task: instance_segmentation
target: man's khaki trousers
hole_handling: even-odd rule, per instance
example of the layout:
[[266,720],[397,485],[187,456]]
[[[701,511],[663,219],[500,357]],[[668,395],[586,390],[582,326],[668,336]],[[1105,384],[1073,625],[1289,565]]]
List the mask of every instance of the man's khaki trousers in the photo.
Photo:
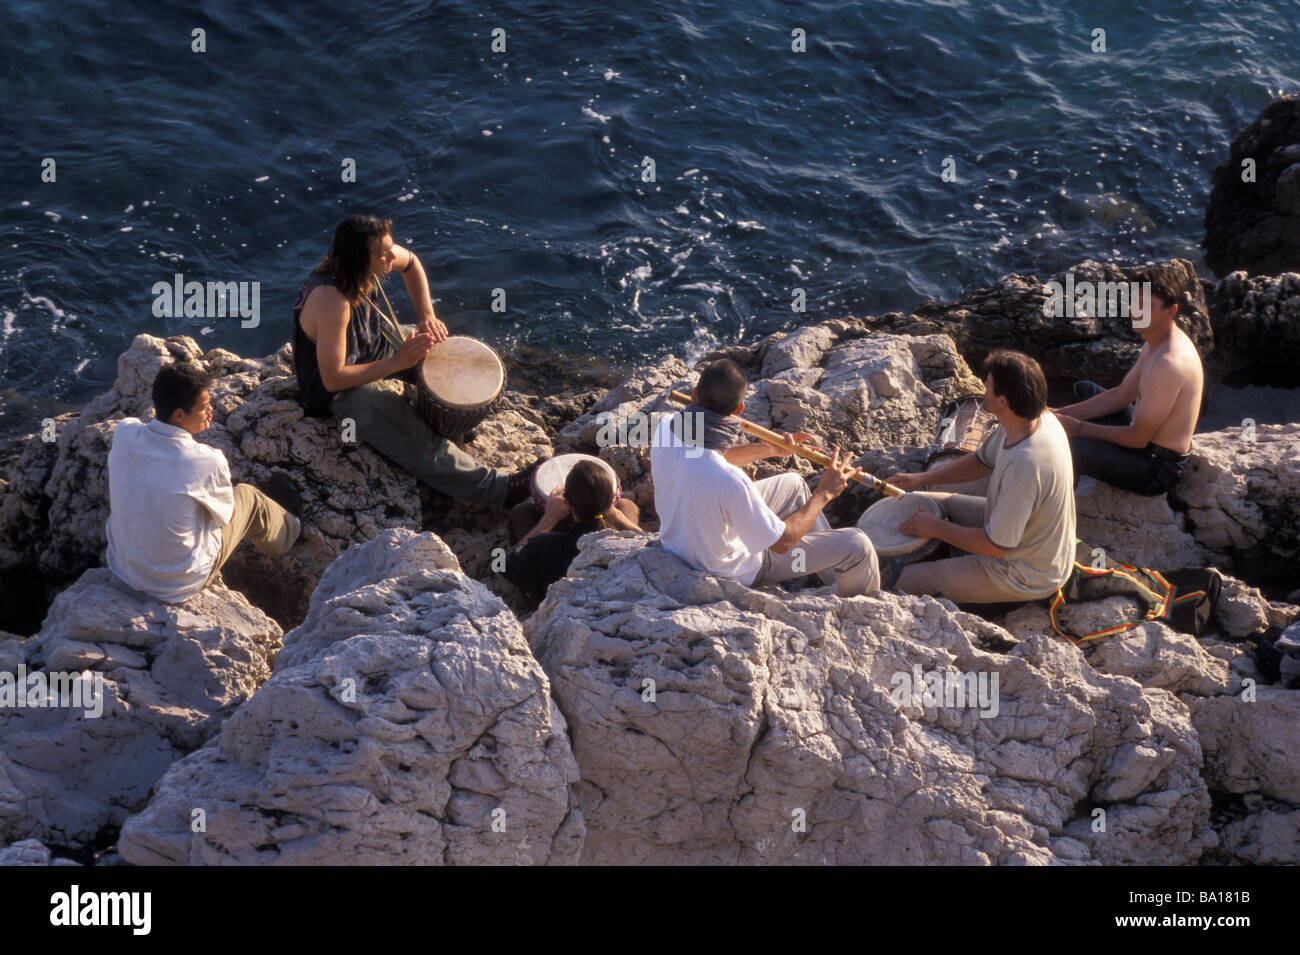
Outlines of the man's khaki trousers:
[[221,545],[212,570],[204,586],[208,586],[231,556],[240,542],[246,538],[261,552],[270,556],[281,556],[289,551],[302,532],[299,519],[285,511],[281,506],[251,485],[239,484],[234,487],[234,512],[230,522],[220,529]]

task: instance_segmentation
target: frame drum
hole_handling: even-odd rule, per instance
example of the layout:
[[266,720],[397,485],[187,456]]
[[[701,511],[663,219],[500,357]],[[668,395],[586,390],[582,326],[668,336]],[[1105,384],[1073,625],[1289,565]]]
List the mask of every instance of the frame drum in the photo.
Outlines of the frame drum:
[[534,472],[532,482],[532,500],[539,510],[544,510],[548,497],[556,487],[563,487],[570,471],[582,460],[592,461],[606,470],[612,478],[615,490],[615,502],[621,495],[621,487],[617,473],[610,464],[595,456],[578,453],[569,453],[554,457],[542,463]]
[[947,519],[946,510],[938,500],[912,491],[901,498],[886,497],[868,507],[856,525],[867,534],[880,558],[901,557],[907,563],[923,560],[935,551],[942,542],[937,538],[927,538],[910,536],[897,529],[898,525],[922,509],[928,510],[937,517]]
[[416,408],[435,432],[456,443],[462,443],[463,435],[497,410],[506,382],[504,366],[495,351],[483,342],[464,336],[453,336],[433,346],[418,368]]

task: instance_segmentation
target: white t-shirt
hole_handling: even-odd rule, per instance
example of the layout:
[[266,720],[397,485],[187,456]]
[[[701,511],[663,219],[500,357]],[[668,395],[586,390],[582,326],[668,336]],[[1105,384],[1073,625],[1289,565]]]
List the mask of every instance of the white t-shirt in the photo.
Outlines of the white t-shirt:
[[981,562],[991,574],[1031,600],[1053,593],[1070,577],[1075,555],[1076,515],[1073,488],[1073,468],[1068,438],[1056,416],[1045,410],[1035,431],[1008,449],[1005,445],[1006,435],[1000,425],[986,438],[976,453],[980,461],[993,469],[987,492],[985,532],[993,543],[1007,552],[1001,560],[981,555]]
[[146,424],[135,418],[125,418],[116,425],[108,458],[110,514],[107,524],[107,567],[132,587],[166,602],[184,601],[201,590],[211,572],[221,545],[220,528],[231,521],[234,511],[234,494],[226,459],[220,450],[198,443],[188,431],[155,419]]
[[660,518],[660,539],[665,549],[698,570],[751,584],[761,568],[763,553],[783,535],[786,523],[765,504],[749,477],[715,451],[684,445],[670,427],[677,415],[666,415],[660,422],[651,449],[651,466],[656,510]]

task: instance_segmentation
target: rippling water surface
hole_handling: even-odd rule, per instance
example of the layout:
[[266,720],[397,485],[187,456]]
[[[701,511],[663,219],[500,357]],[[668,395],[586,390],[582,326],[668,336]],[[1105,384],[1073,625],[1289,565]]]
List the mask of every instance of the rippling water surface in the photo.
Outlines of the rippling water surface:
[[[0,120],[4,157],[0,201],[0,423],[9,434],[46,413],[79,403],[112,385],[116,357],[137,333],[184,334],[249,355],[271,352],[285,340],[291,300],[342,215],[365,210],[393,217],[397,240],[415,247],[429,271],[439,314],[453,329],[501,344],[600,356],[629,364],[672,352],[688,356],[815,318],[908,309],[927,297],[948,298],[1012,271],[1044,274],[1088,257],[1130,261],[1178,255],[1197,259],[1210,172],[1234,134],[1274,96],[1300,88],[1294,1],[1059,2],[665,3],[598,2],[402,3],[261,5],[212,0],[177,7],[137,3],[0,3]],[[188,279],[260,282],[261,324],[154,318],[152,285],[179,272]],[[57,182],[41,183],[41,159],[57,160]],[[190,52],[192,29],[206,30],[207,53]],[[357,182],[341,182],[340,162],[356,159]],[[806,290],[807,315],[791,311],[794,288]],[[491,289],[504,288],[508,311],[492,312]],[[1106,29],[1107,53],[1090,51],[1096,27]],[[506,53],[491,52],[492,30],[506,30]],[[807,52],[791,52],[793,29],[806,30]],[[958,182],[940,181],[945,158],[954,159]],[[643,182],[644,158],[655,161],[655,182]]]

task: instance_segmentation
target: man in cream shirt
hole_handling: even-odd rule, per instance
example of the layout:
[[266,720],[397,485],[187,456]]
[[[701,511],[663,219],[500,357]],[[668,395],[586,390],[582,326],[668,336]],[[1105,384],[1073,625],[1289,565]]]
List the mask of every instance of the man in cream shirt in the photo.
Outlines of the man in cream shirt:
[[[129,586],[165,602],[182,602],[207,586],[245,536],[263,553],[279,557],[291,548],[302,532],[299,518],[247,483],[233,487],[223,452],[195,441],[193,437],[211,425],[210,376],[193,364],[175,363],[160,370],[151,390],[157,416],[147,424],[136,418],[125,418],[116,427],[108,460],[110,499],[107,558],[108,568]],[[302,504],[286,475],[277,474],[277,496],[298,510]]]
[[943,520],[923,511],[901,524],[900,529],[915,536],[941,539],[967,554],[942,560],[911,564],[903,569],[894,587],[903,593],[939,595],[958,603],[1022,602],[1050,596],[1066,582],[1074,567],[1076,522],[1071,452],[1063,427],[1046,407],[1047,385],[1037,361],[1016,351],[992,352],[987,361],[984,407],[998,418],[999,425],[978,450],[926,472],[891,475],[889,482],[910,491],[924,484],[954,484],[990,477],[987,497],[957,494],[929,494],[944,504],[951,520]]

